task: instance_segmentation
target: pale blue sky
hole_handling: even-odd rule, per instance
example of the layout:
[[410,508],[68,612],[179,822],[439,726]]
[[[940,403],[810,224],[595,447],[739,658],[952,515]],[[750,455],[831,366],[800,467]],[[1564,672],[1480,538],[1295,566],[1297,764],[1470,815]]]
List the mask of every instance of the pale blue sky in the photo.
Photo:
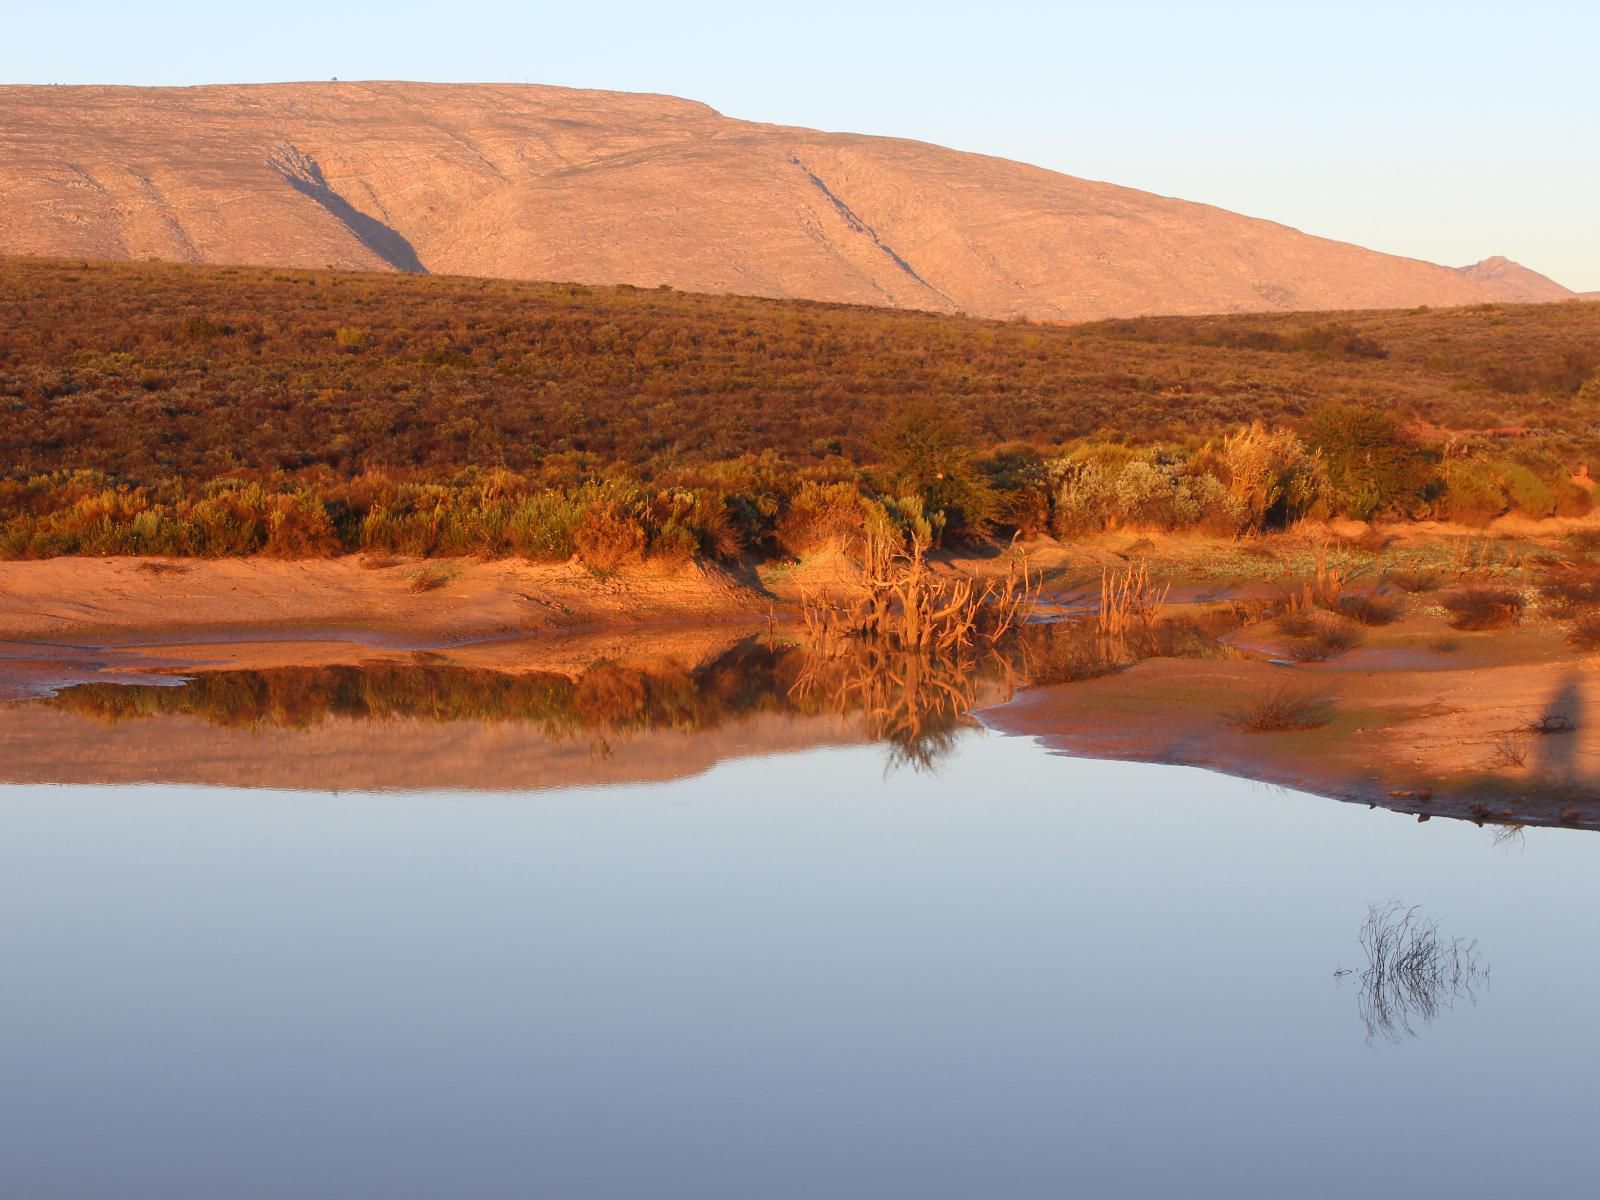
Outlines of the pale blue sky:
[[194,83],[326,78],[533,82],[675,94],[705,101],[731,116],[921,139],[1231,208],[1379,249],[1457,265],[1500,252],[1581,290],[1600,289],[1600,4],[1590,0],[1345,3],[910,3],[640,3],[624,0],[559,3],[464,0],[446,4],[280,1],[275,3],[83,0],[13,10],[0,49],[0,82]]

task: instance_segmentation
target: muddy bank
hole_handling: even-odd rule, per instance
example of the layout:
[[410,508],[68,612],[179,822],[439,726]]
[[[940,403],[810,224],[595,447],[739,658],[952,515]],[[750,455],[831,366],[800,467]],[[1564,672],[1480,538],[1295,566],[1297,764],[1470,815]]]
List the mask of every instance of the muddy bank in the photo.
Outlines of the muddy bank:
[[[1051,750],[1074,755],[1198,766],[1293,789],[1395,809],[1426,819],[1435,815],[1498,823],[1600,827],[1600,661],[1566,645],[1560,623],[1533,618],[1524,627],[1471,634],[1448,629],[1436,605],[1424,599],[1401,623],[1367,633],[1366,643],[1326,663],[1291,664],[1269,626],[1243,630],[1232,639],[1244,652],[1235,659],[1196,661],[1155,658],[1094,679],[1027,690],[979,714],[985,725],[1002,733],[1034,737]],[[1321,720],[1311,728],[1256,733],[1246,727],[1263,702],[1279,694],[1321,705]]]

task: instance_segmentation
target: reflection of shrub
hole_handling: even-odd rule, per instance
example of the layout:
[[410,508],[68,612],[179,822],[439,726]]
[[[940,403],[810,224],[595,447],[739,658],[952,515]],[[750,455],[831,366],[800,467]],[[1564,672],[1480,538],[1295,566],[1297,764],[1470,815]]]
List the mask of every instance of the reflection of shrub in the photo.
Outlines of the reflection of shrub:
[[1444,607],[1452,614],[1451,625],[1456,629],[1472,631],[1502,629],[1516,624],[1520,619],[1525,603],[1521,594],[1513,589],[1486,587],[1471,587],[1452,594],[1442,601]]

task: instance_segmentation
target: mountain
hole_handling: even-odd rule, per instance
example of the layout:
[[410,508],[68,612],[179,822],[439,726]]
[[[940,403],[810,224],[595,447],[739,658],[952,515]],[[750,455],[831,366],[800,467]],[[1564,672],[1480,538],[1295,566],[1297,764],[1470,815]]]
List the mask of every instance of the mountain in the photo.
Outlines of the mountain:
[[181,88],[0,86],[0,253],[414,271],[656,286],[1063,321],[1135,314],[1460,305],[1499,298],[1494,285],[1437,265],[1376,253],[1228,211],[912,141],[730,120],[701,103],[667,97],[530,86],[321,83]]
[[1519,303],[1533,303],[1556,302],[1574,299],[1577,294],[1543,275],[1502,256],[1494,256],[1474,264],[1455,269],[1464,277],[1493,292],[1498,300]]

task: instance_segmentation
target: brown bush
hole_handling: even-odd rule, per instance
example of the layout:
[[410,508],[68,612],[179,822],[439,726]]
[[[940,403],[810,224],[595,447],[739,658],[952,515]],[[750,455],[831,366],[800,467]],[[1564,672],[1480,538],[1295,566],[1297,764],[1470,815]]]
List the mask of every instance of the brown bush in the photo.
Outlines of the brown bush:
[[1452,615],[1450,624],[1456,629],[1468,631],[1494,630],[1509,627],[1519,622],[1526,603],[1521,593],[1513,589],[1490,587],[1469,587],[1452,594],[1441,602]]
[[630,515],[614,511],[612,507],[597,501],[587,508],[573,534],[573,539],[578,555],[586,566],[600,574],[609,574],[625,566],[642,561],[646,540],[645,530],[638,519]]
[[1324,695],[1297,690],[1285,683],[1247,701],[1241,708],[1227,715],[1231,723],[1247,732],[1279,732],[1315,729],[1328,724],[1335,712],[1331,700]]
[[1537,588],[1558,615],[1570,615],[1600,605],[1600,568],[1585,566],[1565,566],[1556,568],[1542,575]]
[[1600,613],[1591,613],[1580,617],[1575,623],[1567,638],[1569,643],[1581,650],[1588,651],[1600,650]]
[[1401,590],[1413,594],[1429,592],[1437,590],[1441,583],[1441,575],[1436,571],[1420,569],[1410,570],[1404,569],[1390,572],[1387,577],[1388,581]]
[[824,484],[808,481],[801,487],[777,522],[776,539],[784,551],[798,558],[828,549],[849,549],[861,538],[867,515],[859,490],[851,483]]
[[1336,604],[1336,612],[1365,626],[1384,626],[1392,623],[1399,618],[1401,611],[1399,603],[1369,593],[1365,594],[1340,596]]

